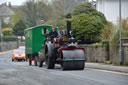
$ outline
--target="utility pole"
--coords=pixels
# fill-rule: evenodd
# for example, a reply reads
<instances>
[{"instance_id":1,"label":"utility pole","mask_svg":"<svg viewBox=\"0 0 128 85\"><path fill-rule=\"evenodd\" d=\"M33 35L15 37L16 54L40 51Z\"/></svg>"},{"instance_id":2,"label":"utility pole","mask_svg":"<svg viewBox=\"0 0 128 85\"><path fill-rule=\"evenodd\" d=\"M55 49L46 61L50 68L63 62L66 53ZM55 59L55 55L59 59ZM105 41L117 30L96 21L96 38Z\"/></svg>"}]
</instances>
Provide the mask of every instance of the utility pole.
<instances>
[{"instance_id":1,"label":"utility pole","mask_svg":"<svg viewBox=\"0 0 128 85\"><path fill-rule=\"evenodd\" d=\"M2 29L1 18L0 19L0 34L1 42L0 46L1 44L0 48L1 46L1 52L2 50L2 40L3 42L2 38L3 34L2 33Z\"/></svg>"},{"instance_id":2,"label":"utility pole","mask_svg":"<svg viewBox=\"0 0 128 85\"><path fill-rule=\"evenodd\" d=\"M121 42L122 35L121 37L122 33L122 30L121 32L122 28L122 24L121 15L121 0L119 0L119 19L120 31L120 54L119 52L120 56L120 65L123 64L122 55L122 40Z\"/></svg>"}]
</instances>

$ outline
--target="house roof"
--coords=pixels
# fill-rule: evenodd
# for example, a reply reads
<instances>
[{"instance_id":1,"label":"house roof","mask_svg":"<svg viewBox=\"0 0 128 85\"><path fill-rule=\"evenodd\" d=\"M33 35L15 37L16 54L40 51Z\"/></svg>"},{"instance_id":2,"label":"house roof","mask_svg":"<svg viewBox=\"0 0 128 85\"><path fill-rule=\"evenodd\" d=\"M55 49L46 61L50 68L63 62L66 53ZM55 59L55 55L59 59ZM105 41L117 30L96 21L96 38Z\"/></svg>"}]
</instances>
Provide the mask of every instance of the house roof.
<instances>
[{"instance_id":1,"label":"house roof","mask_svg":"<svg viewBox=\"0 0 128 85\"><path fill-rule=\"evenodd\" d=\"M2 5L0 7L0 17L10 17L13 13L13 12L9 7Z\"/></svg>"}]
</instances>

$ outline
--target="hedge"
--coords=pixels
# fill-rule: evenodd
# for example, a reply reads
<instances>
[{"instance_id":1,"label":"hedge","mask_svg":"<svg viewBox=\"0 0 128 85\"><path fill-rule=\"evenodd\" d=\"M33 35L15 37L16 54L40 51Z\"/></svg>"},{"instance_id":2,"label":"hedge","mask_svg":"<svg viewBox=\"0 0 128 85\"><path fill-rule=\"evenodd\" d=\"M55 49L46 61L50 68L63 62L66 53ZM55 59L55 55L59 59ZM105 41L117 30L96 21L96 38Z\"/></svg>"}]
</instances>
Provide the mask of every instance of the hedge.
<instances>
[{"instance_id":1,"label":"hedge","mask_svg":"<svg viewBox=\"0 0 128 85\"><path fill-rule=\"evenodd\" d=\"M17 39L17 37L13 35L11 36L5 36L1 37L3 38L3 41L16 41Z\"/></svg>"}]
</instances>

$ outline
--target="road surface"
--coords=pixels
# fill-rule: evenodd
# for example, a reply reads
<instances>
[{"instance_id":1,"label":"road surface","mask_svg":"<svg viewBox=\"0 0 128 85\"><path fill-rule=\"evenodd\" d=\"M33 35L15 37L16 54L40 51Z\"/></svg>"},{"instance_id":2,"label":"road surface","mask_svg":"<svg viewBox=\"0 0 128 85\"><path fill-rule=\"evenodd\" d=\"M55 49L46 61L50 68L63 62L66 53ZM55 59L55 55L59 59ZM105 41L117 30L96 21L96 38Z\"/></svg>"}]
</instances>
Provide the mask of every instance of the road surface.
<instances>
[{"instance_id":1,"label":"road surface","mask_svg":"<svg viewBox=\"0 0 128 85\"><path fill-rule=\"evenodd\" d=\"M90 69L85 67L85 70L78 70L66 71L62 71L59 66L56 66L56 68L52 70L49 70L45 68L46 67L41 68L34 66L29 66L27 62L17 62L19 61L12 62L11 60L11 56L12 52L7 52L9 53L4 53L0 54L0 85L128 85L128 74L124 73L112 72L108 71L95 69Z\"/></svg>"}]
</instances>

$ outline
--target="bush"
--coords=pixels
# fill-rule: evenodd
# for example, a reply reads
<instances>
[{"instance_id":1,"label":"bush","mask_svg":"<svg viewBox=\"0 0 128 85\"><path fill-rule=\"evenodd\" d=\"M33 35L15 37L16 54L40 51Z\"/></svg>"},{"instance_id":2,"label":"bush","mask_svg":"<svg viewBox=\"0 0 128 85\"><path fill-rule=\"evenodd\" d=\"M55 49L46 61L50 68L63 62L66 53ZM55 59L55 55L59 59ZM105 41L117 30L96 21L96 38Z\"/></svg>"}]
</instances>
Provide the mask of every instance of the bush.
<instances>
[{"instance_id":1,"label":"bush","mask_svg":"<svg viewBox=\"0 0 128 85\"><path fill-rule=\"evenodd\" d=\"M12 35L13 36L5 36L1 37L3 38L3 41L16 41L17 39L17 37Z\"/></svg>"},{"instance_id":2,"label":"bush","mask_svg":"<svg viewBox=\"0 0 128 85\"><path fill-rule=\"evenodd\" d=\"M102 46L102 43L96 43L91 45L96 48L99 46Z\"/></svg>"},{"instance_id":3,"label":"bush","mask_svg":"<svg viewBox=\"0 0 128 85\"><path fill-rule=\"evenodd\" d=\"M84 44L84 43L89 44L99 42L101 40L101 36L102 30L104 27L104 25L101 19L99 18L101 17L95 16L91 16L83 13L78 15L73 16L72 21L72 28L73 34L75 38L82 41L81 43Z\"/></svg>"},{"instance_id":4,"label":"bush","mask_svg":"<svg viewBox=\"0 0 128 85\"><path fill-rule=\"evenodd\" d=\"M108 23L106 19L102 13L97 11L96 8L95 10L91 3L82 3L78 5L74 10L72 14L73 15L72 24L73 34L75 38L76 36L76 39L80 39L82 42L80 43L84 44L87 43L85 44L97 43L95 42L100 42L102 37L101 38L102 29L104 28L104 24L105 25Z\"/></svg>"},{"instance_id":5,"label":"bush","mask_svg":"<svg viewBox=\"0 0 128 85\"><path fill-rule=\"evenodd\" d=\"M12 35L13 33L13 29L11 28L4 28L3 27L2 32L4 36Z\"/></svg>"},{"instance_id":6,"label":"bush","mask_svg":"<svg viewBox=\"0 0 128 85\"><path fill-rule=\"evenodd\" d=\"M100 42L105 46L109 47L109 42L111 41L107 40L104 40Z\"/></svg>"},{"instance_id":7,"label":"bush","mask_svg":"<svg viewBox=\"0 0 128 85\"><path fill-rule=\"evenodd\" d=\"M120 29L119 28L115 28L118 30L114 33L113 34L111 40L111 44L113 49L116 50L117 50L120 42ZM125 31L123 28L122 31L122 38L124 38L128 37L128 31Z\"/></svg>"},{"instance_id":8,"label":"bush","mask_svg":"<svg viewBox=\"0 0 128 85\"><path fill-rule=\"evenodd\" d=\"M112 26L113 28L112 23L109 23L105 25L103 30L102 31L102 39L105 40L110 40L110 39L112 35Z\"/></svg>"}]
</instances>

